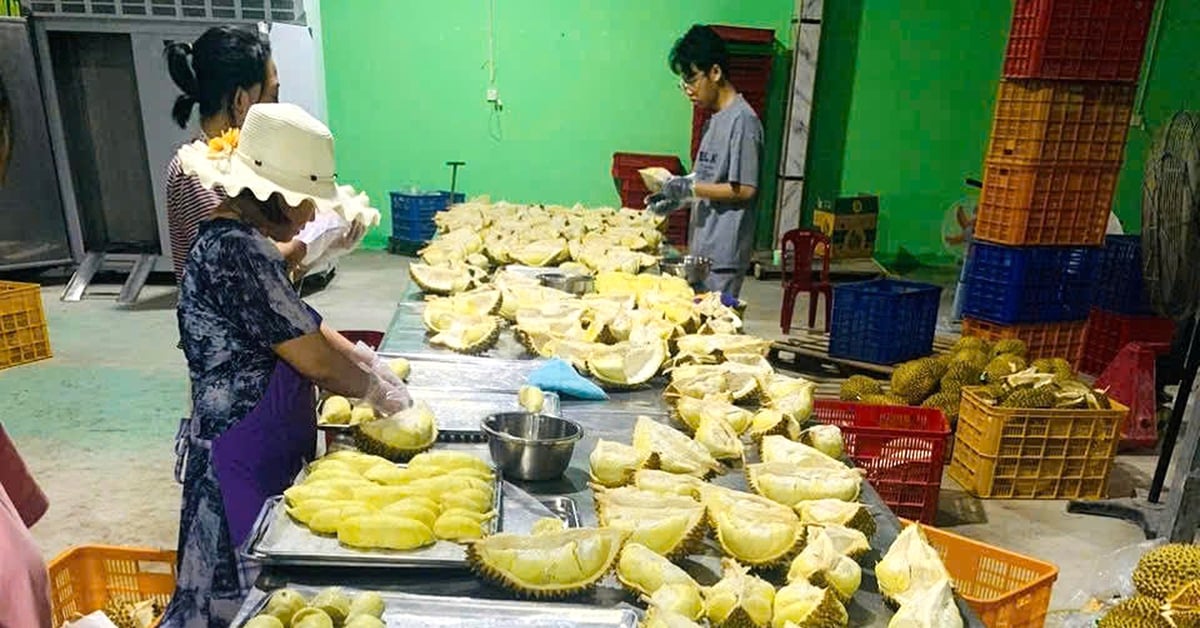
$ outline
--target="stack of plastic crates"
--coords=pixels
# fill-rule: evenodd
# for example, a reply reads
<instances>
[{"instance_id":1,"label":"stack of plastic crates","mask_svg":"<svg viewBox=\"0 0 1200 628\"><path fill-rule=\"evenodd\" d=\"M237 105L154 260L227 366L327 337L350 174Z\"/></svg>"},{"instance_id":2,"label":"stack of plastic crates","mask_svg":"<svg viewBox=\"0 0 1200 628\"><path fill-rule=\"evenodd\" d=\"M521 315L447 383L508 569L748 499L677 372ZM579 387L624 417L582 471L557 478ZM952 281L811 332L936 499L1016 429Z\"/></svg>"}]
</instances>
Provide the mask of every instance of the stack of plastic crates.
<instances>
[{"instance_id":1,"label":"stack of plastic crates","mask_svg":"<svg viewBox=\"0 0 1200 628\"><path fill-rule=\"evenodd\" d=\"M1015 0L1013 18L984 171L984 179L967 267L963 307L964 333L1025 339L1032 357L1060 357L1076 363L1080 356L1083 328L1097 288L1108 279L1098 267L1118 175L1121 167L1147 30L1153 13L1153 0Z\"/></svg>"},{"instance_id":2,"label":"stack of plastic crates","mask_svg":"<svg viewBox=\"0 0 1200 628\"><path fill-rule=\"evenodd\" d=\"M834 290L829 349L829 356L878 364L893 364L926 356L931 353L940 299L941 288L930 284L887 279L836 285Z\"/></svg>"},{"instance_id":3,"label":"stack of plastic crates","mask_svg":"<svg viewBox=\"0 0 1200 628\"><path fill-rule=\"evenodd\" d=\"M420 192L394 192L390 192L391 202L392 234L390 243L392 252L410 254L433 238L437 230L434 221L434 215L447 209L450 205L465 202L465 195L461 193L452 194L446 191Z\"/></svg>"},{"instance_id":4,"label":"stack of plastic crates","mask_svg":"<svg viewBox=\"0 0 1200 628\"><path fill-rule=\"evenodd\" d=\"M1155 315L1146 296L1143 282L1140 235L1107 236L1099 263L1102 280L1098 286L1087 324L1081 353L1077 367L1079 371L1098 376L1129 342L1171 343L1177 328L1171 319Z\"/></svg>"},{"instance_id":5,"label":"stack of plastic crates","mask_svg":"<svg viewBox=\"0 0 1200 628\"><path fill-rule=\"evenodd\" d=\"M1093 499L1105 497L1109 475L1119 442L1122 423L1129 409L1113 399L1109 409L1045 409L1000 407L988 402L971 388L964 388L962 395L954 451L948 474L970 494L985 498L1030 499Z\"/></svg>"},{"instance_id":6,"label":"stack of plastic crates","mask_svg":"<svg viewBox=\"0 0 1200 628\"><path fill-rule=\"evenodd\" d=\"M661 167L676 175L683 174L683 164L676 156L618 152L613 154L611 173L623 207L635 209L644 209L645 205L644 201L651 193L644 183L639 171L646 168ZM666 224L666 241L677 246L687 246L690 213L689 209L680 209L669 215Z\"/></svg>"}]
</instances>

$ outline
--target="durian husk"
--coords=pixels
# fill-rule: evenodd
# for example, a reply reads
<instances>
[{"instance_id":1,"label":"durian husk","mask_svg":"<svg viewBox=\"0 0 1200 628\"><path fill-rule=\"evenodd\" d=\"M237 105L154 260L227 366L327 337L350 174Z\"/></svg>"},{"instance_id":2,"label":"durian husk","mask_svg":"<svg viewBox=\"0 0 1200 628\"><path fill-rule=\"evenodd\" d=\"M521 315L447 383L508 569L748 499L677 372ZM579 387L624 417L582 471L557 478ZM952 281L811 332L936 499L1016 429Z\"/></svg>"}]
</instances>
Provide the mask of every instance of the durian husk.
<instances>
[{"instance_id":1,"label":"durian husk","mask_svg":"<svg viewBox=\"0 0 1200 628\"><path fill-rule=\"evenodd\" d=\"M505 533L490 536L467 544L466 554L468 566L483 580L509 590L519 597L535 599L555 599L571 597L591 590L613 569L626 537L625 533L617 530L594 528L574 528L560 532L528 536ZM581 569L577 578L564 582L535 582L529 575L535 573L545 575L545 570L535 569L528 573L520 573L514 567L521 558L520 554L533 555L540 551L552 551L570 548L574 544L593 540L602 544L605 554L598 563L585 572ZM513 550L514 556L511 563L504 568L488 563L488 555ZM570 567L572 562L579 567L577 560L568 558L576 555L572 552L561 560L547 563L547 567Z\"/></svg>"}]
</instances>

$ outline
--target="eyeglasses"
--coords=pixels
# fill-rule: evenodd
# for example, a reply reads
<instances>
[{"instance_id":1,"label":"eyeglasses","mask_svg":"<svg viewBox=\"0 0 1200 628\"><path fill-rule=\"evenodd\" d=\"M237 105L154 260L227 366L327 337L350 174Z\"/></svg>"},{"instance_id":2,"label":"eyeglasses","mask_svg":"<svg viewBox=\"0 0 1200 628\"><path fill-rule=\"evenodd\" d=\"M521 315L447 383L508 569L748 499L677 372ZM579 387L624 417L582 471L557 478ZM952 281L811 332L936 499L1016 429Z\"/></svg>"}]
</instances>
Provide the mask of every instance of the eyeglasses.
<instances>
[{"instance_id":1,"label":"eyeglasses","mask_svg":"<svg viewBox=\"0 0 1200 628\"><path fill-rule=\"evenodd\" d=\"M699 79L705 75L701 72L696 72L688 77L679 79L678 85L681 90L686 90L694 86Z\"/></svg>"}]
</instances>

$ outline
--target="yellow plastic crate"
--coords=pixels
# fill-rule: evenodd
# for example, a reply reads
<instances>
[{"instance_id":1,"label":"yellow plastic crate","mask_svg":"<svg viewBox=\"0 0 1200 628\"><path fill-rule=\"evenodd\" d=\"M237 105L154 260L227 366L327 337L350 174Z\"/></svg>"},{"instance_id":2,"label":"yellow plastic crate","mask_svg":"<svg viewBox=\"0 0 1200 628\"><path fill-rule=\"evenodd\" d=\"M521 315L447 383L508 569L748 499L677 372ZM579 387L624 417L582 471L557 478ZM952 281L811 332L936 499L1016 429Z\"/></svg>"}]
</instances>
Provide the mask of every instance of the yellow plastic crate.
<instances>
[{"instance_id":1,"label":"yellow plastic crate","mask_svg":"<svg viewBox=\"0 0 1200 628\"><path fill-rule=\"evenodd\" d=\"M165 607L174 591L176 579L176 551L96 545L85 545L68 549L51 561L48 567L50 581L52 613L55 626L61 625L77 615L85 615L104 608L109 600L120 600L134 603L149 600L155 601Z\"/></svg>"},{"instance_id":2,"label":"yellow plastic crate","mask_svg":"<svg viewBox=\"0 0 1200 628\"><path fill-rule=\"evenodd\" d=\"M0 369L11 367L52 357L47 328L42 305L40 286L36 284L0 281Z\"/></svg>"},{"instance_id":3,"label":"yellow plastic crate","mask_svg":"<svg viewBox=\"0 0 1200 628\"><path fill-rule=\"evenodd\" d=\"M1044 499L1082 499L1103 497L1120 437L1120 427L1129 408L1112 399L1112 409L1095 410L1000 408L985 403L972 387L963 389L954 451L948 474L968 492L979 497Z\"/></svg>"}]
</instances>

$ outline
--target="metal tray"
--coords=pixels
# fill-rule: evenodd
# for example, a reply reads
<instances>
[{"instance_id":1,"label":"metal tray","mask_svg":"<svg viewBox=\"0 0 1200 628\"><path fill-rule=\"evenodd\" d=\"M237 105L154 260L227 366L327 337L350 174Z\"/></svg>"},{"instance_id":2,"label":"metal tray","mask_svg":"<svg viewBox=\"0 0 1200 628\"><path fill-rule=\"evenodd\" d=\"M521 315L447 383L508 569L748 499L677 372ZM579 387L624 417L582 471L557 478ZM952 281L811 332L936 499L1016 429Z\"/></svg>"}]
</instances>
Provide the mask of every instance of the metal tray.
<instances>
[{"instance_id":1,"label":"metal tray","mask_svg":"<svg viewBox=\"0 0 1200 628\"><path fill-rule=\"evenodd\" d=\"M462 568L466 566L465 546L446 541L437 541L434 545L409 551L356 549L341 545L335 537L317 535L287 515L282 496L278 495L266 500L241 551L246 557L271 565L393 568ZM493 511L497 514L490 522L489 534L499 533L503 528L504 507L503 490L504 484L499 471L495 471Z\"/></svg>"},{"instance_id":2,"label":"metal tray","mask_svg":"<svg viewBox=\"0 0 1200 628\"><path fill-rule=\"evenodd\" d=\"M565 496L556 496L547 498L539 498L538 502L548 510L554 516L563 521L567 528L575 528L582 527L581 517L576 504L572 498Z\"/></svg>"},{"instance_id":3,"label":"metal tray","mask_svg":"<svg viewBox=\"0 0 1200 628\"><path fill-rule=\"evenodd\" d=\"M451 436L467 433L479 433L481 438L480 426L483 419L494 413L521 410L517 392L469 390L457 390L409 386L408 390L414 401L426 401L436 418L439 432L448 432L445 442L481 442L472 437L465 439ZM543 413L561 417L561 402L557 393L546 391L544 395ZM353 426L340 424L318 424L318 428L331 431L349 431Z\"/></svg>"},{"instance_id":4,"label":"metal tray","mask_svg":"<svg viewBox=\"0 0 1200 628\"><path fill-rule=\"evenodd\" d=\"M638 612L629 607L600 607L571 604L435 596L379 591L384 600L386 608L383 618L388 628L440 628L451 626L482 628L636 628L640 620ZM239 628L263 610L270 596L262 595L261 599L244 607L232 625ZM289 586L309 598L320 589L305 586ZM353 596L362 591L352 588L343 588L348 595Z\"/></svg>"}]
</instances>

